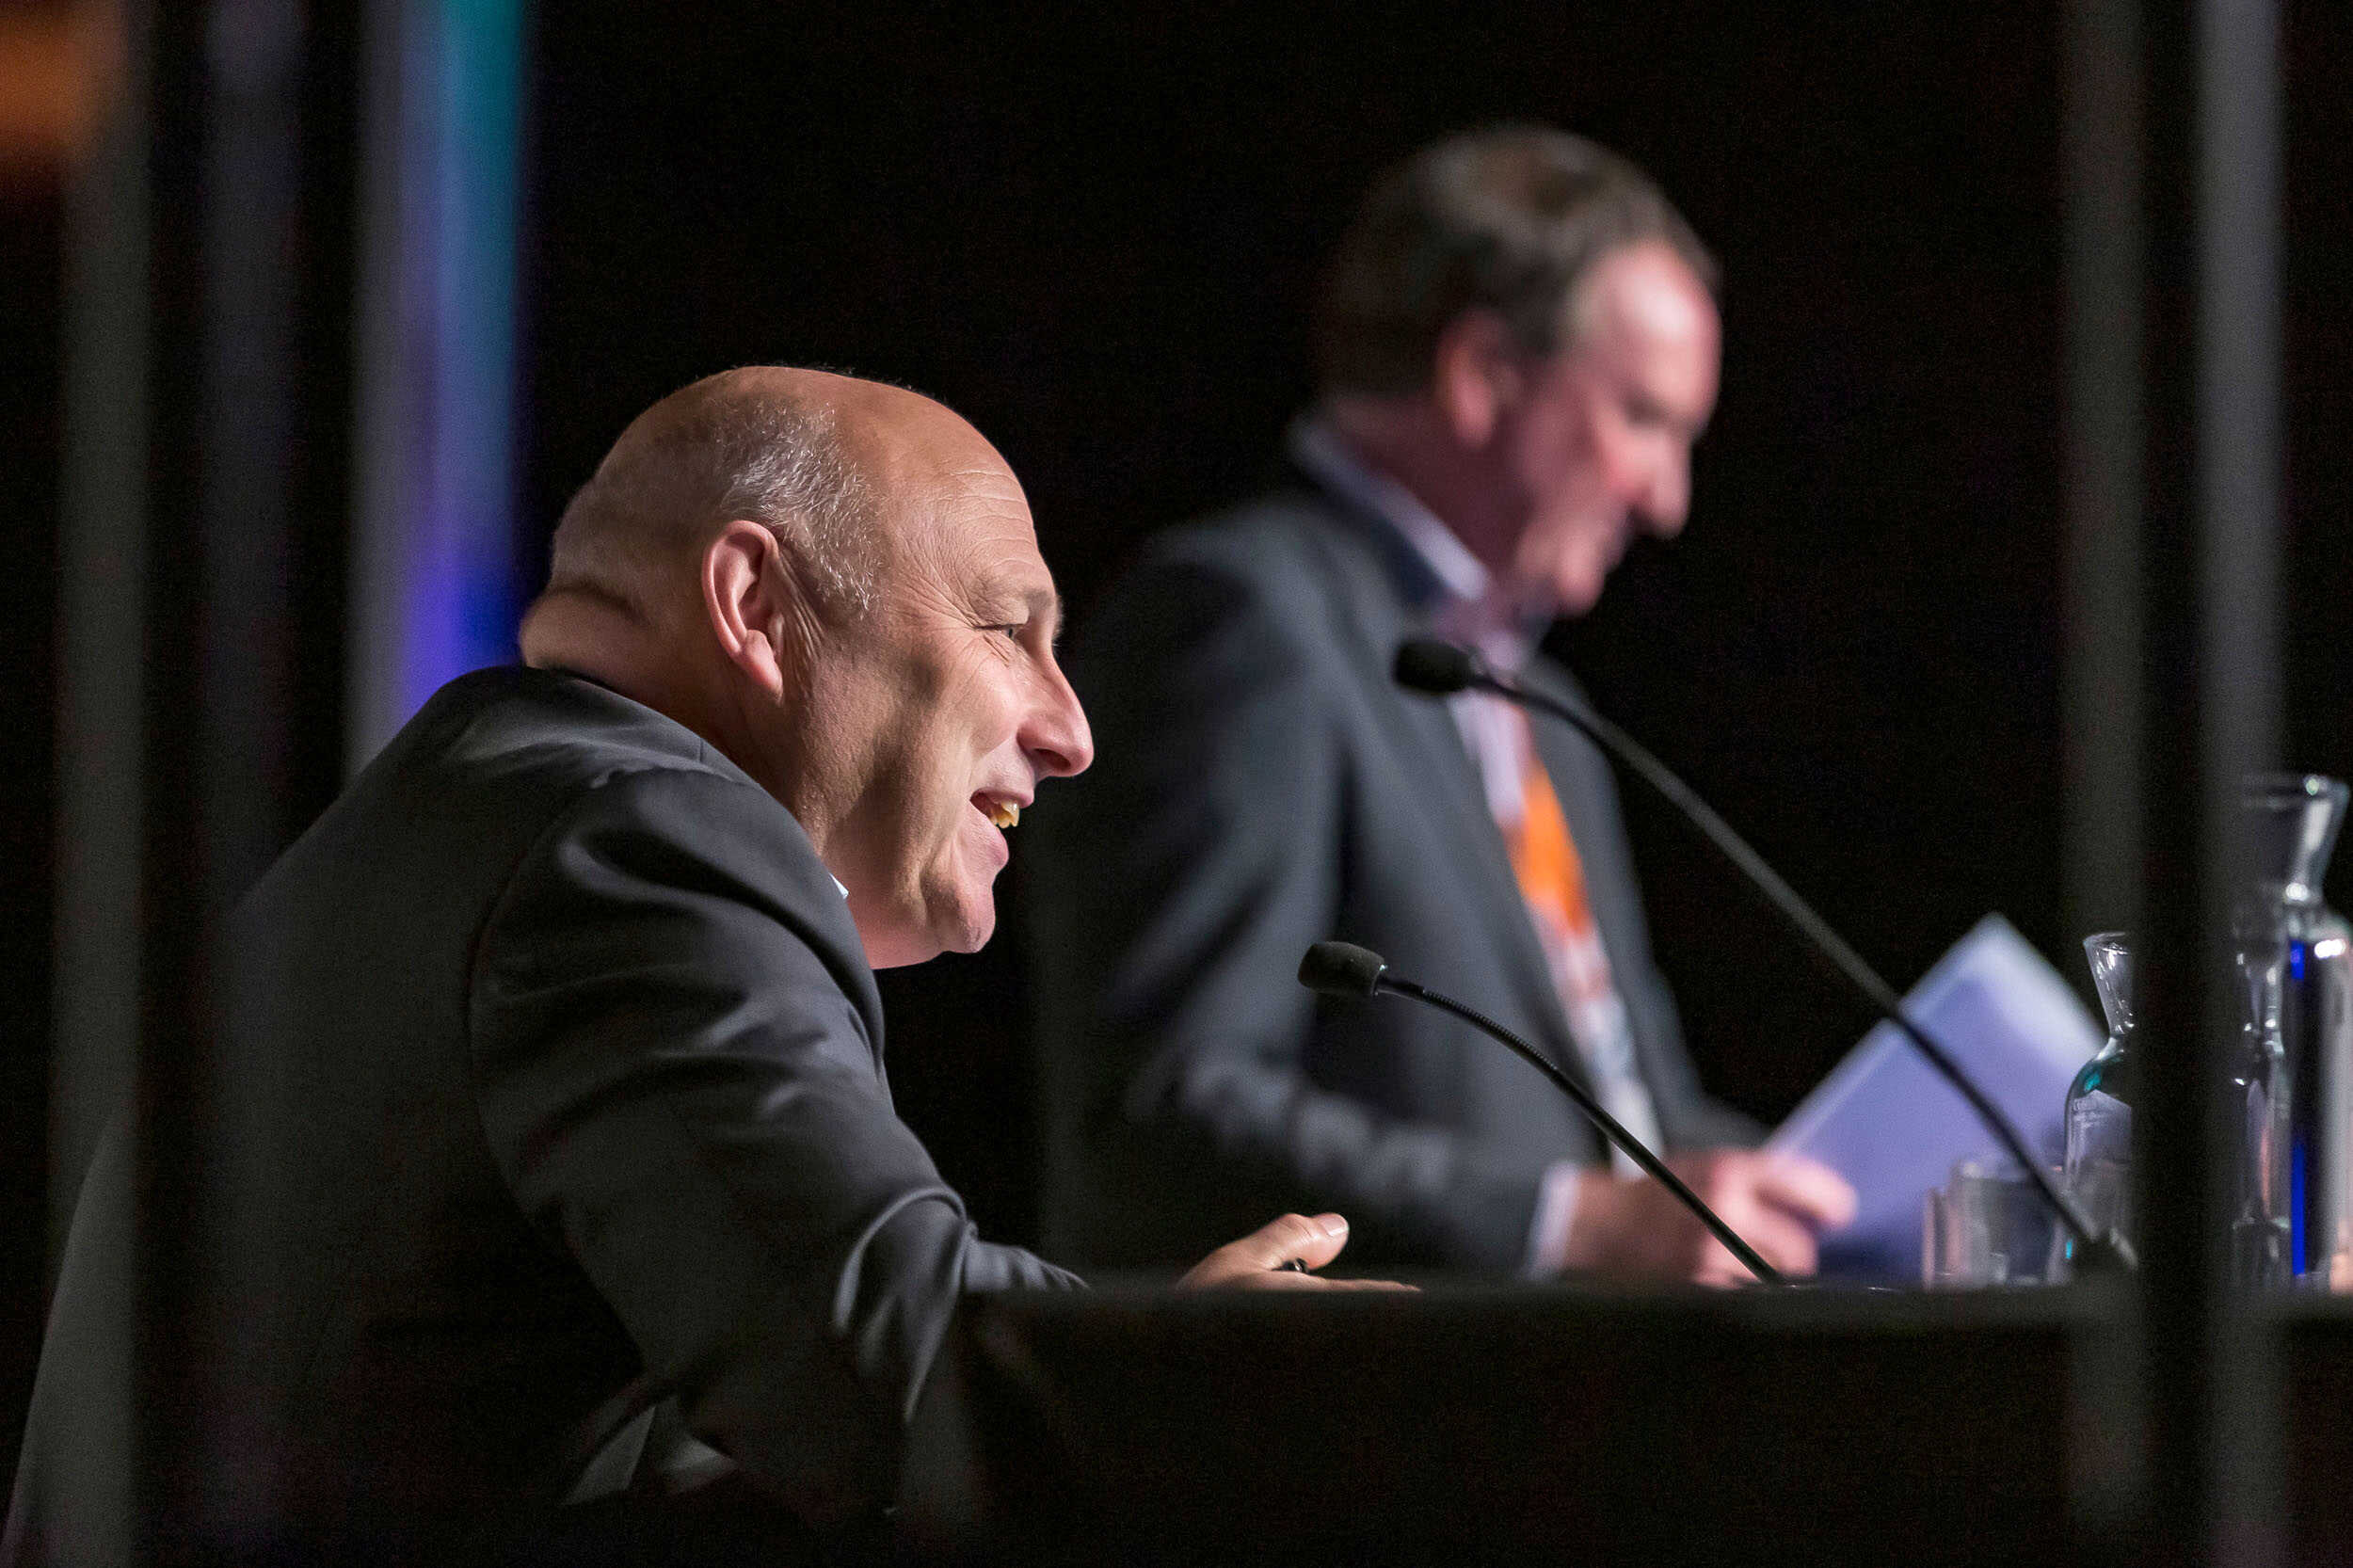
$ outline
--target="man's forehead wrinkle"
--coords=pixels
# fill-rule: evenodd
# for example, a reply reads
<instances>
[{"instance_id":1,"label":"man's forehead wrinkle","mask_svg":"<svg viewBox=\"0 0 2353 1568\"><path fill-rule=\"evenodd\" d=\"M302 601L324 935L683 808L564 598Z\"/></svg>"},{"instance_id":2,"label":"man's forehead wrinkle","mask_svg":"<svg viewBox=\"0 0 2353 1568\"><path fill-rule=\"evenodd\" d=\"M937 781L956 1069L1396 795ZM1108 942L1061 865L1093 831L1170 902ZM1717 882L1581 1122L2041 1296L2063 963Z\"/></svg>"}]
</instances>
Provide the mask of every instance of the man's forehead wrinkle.
<instances>
[{"instance_id":1,"label":"man's forehead wrinkle","mask_svg":"<svg viewBox=\"0 0 2353 1568\"><path fill-rule=\"evenodd\" d=\"M902 588L911 600L949 614L1001 616L1031 603L1041 592L1050 594L1050 578L1035 550L1025 509L1001 498L978 498L947 486L926 485L900 499L888 527Z\"/></svg>"},{"instance_id":2,"label":"man's forehead wrinkle","mask_svg":"<svg viewBox=\"0 0 2353 1568\"><path fill-rule=\"evenodd\" d=\"M1054 598L1051 578L1023 520L1005 513L975 518L968 514L941 516L938 558L970 592L996 600L1014 600L1033 610Z\"/></svg>"},{"instance_id":3,"label":"man's forehead wrinkle","mask_svg":"<svg viewBox=\"0 0 2353 1568\"><path fill-rule=\"evenodd\" d=\"M992 453L985 460L973 454L959 465L943 471L942 478L966 486L974 490L997 490L1008 496L1023 496L1022 487L1008 466Z\"/></svg>"},{"instance_id":4,"label":"man's forehead wrinkle","mask_svg":"<svg viewBox=\"0 0 2353 1568\"><path fill-rule=\"evenodd\" d=\"M1022 492L1007 465L983 439L952 412L932 403L909 418L864 424L857 434L858 456L880 488L898 491L901 499L920 507L941 504L963 495L1003 501L1021 501Z\"/></svg>"}]
</instances>

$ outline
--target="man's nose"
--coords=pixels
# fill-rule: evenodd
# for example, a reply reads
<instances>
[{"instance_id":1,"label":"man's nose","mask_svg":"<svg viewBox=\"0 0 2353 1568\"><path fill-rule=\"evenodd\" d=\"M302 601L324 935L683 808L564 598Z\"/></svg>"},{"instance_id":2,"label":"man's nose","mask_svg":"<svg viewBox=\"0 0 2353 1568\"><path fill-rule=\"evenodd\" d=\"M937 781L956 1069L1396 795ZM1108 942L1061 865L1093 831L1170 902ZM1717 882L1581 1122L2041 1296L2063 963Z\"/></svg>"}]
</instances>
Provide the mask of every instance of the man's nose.
<instances>
[{"instance_id":1,"label":"man's nose","mask_svg":"<svg viewBox=\"0 0 2353 1568\"><path fill-rule=\"evenodd\" d=\"M1678 457L1662 460L1652 469L1634 507L1648 531L1660 538L1673 538L1681 532L1688 516L1690 488L1688 459Z\"/></svg>"},{"instance_id":2,"label":"man's nose","mask_svg":"<svg viewBox=\"0 0 2353 1568\"><path fill-rule=\"evenodd\" d=\"M1058 667L1048 667L1046 688L1023 729L1021 744L1041 776L1067 776L1083 771L1094 760L1094 744L1088 721L1075 692Z\"/></svg>"}]
</instances>

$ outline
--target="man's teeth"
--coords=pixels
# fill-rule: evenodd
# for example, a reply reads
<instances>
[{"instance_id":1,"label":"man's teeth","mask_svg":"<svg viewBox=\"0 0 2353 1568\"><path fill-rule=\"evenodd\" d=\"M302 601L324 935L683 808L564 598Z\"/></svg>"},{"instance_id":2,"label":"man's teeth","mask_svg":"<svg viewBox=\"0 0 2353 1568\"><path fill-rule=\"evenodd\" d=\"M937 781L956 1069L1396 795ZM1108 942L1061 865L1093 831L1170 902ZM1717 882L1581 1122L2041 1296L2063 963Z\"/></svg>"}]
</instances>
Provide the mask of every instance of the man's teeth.
<instances>
[{"instance_id":1,"label":"man's teeth","mask_svg":"<svg viewBox=\"0 0 2353 1568\"><path fill-rule=\"evenodd\" d=\"M1016 826L1019 819L1019 807L1010 802L991 803L988 811L989 819L998 828L1006 829Z\"/></svg>"}]
</instances>

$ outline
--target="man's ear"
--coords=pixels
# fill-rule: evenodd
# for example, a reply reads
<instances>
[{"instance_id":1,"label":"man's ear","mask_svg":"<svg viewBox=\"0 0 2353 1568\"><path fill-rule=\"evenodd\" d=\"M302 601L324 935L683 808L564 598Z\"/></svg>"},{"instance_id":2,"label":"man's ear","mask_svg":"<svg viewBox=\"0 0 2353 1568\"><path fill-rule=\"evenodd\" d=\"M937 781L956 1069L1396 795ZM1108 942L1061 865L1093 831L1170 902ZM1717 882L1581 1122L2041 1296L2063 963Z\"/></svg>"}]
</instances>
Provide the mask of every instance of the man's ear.
<instances>
[{"instance_id":1,"label":"man's ear","mask_svg":"<svg viewBox=\"0 0 2353 1568\"><path fill-rule=\"evenodd\" d=\"M1524 377L1520 355L1502 318L1486 310L1470 310L1460 314L1441 331L1433 351L1432 392L1455 439L1466 448L1484 448L1522 392Z\"/></svg>"},{"instance_id":2,"label":"man's ear","mask_svg":"<svg viewBox=\"0 0 2353 1568\"><path fill-rule=\"evenodd\" d=\"M791 644L802 623L798 584L783 562L775 538L765 527L744 519L728 521L706 547L700 558L702 593L709 625L726 659L773 698L781 700L800 660L801 650Z\"/></svg>"}]
</instances>

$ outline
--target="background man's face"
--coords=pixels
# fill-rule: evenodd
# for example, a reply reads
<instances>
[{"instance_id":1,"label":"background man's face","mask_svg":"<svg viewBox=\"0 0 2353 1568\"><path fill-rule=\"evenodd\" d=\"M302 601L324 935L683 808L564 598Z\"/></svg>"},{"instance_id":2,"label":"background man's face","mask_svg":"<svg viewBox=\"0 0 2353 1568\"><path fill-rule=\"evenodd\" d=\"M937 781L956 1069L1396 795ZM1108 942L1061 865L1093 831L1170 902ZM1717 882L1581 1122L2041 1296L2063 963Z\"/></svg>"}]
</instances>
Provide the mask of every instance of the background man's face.
<instances>
[{"instance_id":1,"label":"background man's face","mask_svg":"<svg viewBox=\"0 0 2353 1568\"><path fill-rule=\"evenodd\" d=\"M1618 250L1597 264L1583 285L1568 347L1530 365L1528 389L1507 412L1495 447L1497 480L1526 517L1511 572L1521 598L1547 609L1577 615L1593 606L1638 525L1666 538L1680 531L1689 509L1690 449L1713 411L1718 388L1721 328L1716 309L1704 284L1667 245L1649 241Z\"/></svg>"},{"instance_id":2,"label":"background man's face","mask_svg":"<svg viewBox=\"0 0 2353 1568\"><path fill-rule=\"evenodd\" d=\"M909 487L876 607L863 621L839 634L819 678L831 737L817 766L842 771L838 784L851 803L826 849L828 863L843 883L871 962L877 968L924 961L944 950L969 952L984 943L995 928L993 882L1009 858L1005 832L994 819L1029 805L1039 777L1078 773L1093 759L1086 717L1053 658L1059 606L1017 484L992 454L989 462Z\"/></svg>"}]
</instances>

